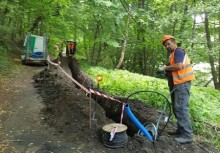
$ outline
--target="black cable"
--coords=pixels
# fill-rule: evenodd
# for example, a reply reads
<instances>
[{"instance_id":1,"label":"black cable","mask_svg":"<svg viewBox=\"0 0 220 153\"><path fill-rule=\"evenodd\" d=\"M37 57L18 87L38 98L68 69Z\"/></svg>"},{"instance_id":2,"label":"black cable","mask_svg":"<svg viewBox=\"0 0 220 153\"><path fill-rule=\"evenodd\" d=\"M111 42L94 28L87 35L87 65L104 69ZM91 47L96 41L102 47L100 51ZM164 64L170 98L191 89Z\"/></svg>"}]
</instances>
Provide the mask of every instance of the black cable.
<instances>
[{"instance_id":1,"label":"black cable","mask_svg":"<svg viewBox=\"0 0 220 153\"><path fill-rule=\"evenodd\" d=\"M119 132L115 133L114 138L113 137L112 141L110 141L110 137L111 137L110 133L107 132L103 133L102 138L103 144L107 147L113 148L117 148L122 147L126 145L128 141L128 137L126 131L122 131L124 132Z\"/></svg>"},{"instance_id":2,"label":"black cable","mask_svg":"<svg viewBox=\"0 0 220 153\"><path fill-rule=\"evenodd\" d=\"M170 119L171 115L171 106L169 101L167 97L162 94L158 92L154 91L144 90L146 91L137 91L129 95L126 99L126 104L128 100L131 96L132 96L139 93L145 92L149 92L158 94L164 98L165 98L166 101L164 101L168 104L169 108L169 112L168 119L166 123L163 127L161 131L159 132L158 133L158 138L160 136L166 127Z\"/></svg>"},{"instance_id":3,"label":"black cable","mask_svg":"<svg viewBox=\"0 0 220 153\"><path fill-rule=\"evenodd\" d=\"M172 114L171 110L171 106L172 100L170 104L170 102L169 102L167 98L166 98L169 105L170 110L168 119L165 125L161 131L162 132L158 133L158 137L161 135L168 123L170 119ZM172 94L176 89L177 91L178 87L174 87L174 89L170 91L169 95L171 98L172 99ZM187 88L188 87L184 87L183 89Z\"/></svg>"}]
</instances>

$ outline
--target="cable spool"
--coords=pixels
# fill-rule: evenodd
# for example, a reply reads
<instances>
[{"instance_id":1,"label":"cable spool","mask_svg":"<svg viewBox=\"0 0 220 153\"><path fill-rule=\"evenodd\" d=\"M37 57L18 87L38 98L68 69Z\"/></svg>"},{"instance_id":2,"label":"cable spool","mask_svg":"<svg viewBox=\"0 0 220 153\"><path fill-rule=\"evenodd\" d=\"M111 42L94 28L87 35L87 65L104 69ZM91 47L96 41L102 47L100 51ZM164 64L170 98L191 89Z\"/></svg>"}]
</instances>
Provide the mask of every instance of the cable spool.
<instances>
[{"instance_id":1,"label":"cable spool","mask_svg":"<svg viewBox=\"0 0 220 153\"><path fill-rule=\"evenodd\" d=\"M148 124L146 122L143 126L146 128L152 137L154 142L155 141L156 141L158 134L156 126L152 123ZM144 135L142 131L140 130L139 129L138 134L143 136Z\"/></svg>"},{"instance_id":2,"label":"cable spool","mask_svg":"<svg viewBox=\"0 0 220 153\"><path fill-rule=\"evenodd\" d=\"M126 132L127 128L127 126L123 124L115 123L111 123L106 125L102 128L104 132L102 136L102 139L103 143L106 147L113 148L118 148L123 147L127 144L128 140L128 137ZM111 139L111 133L115 128L115 134L112 140Z\"/></svg>"}]
</instances>

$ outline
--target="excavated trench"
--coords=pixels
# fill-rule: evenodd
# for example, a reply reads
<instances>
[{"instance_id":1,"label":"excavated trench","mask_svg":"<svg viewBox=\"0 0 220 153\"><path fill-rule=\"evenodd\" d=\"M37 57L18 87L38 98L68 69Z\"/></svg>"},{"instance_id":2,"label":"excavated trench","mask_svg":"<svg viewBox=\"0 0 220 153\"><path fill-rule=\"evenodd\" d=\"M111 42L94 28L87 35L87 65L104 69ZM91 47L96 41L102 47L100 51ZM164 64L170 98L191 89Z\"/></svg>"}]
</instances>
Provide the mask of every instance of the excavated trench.
<instances>
[{"instance_id":1,"label":"excavated trench","mask_svg":"<svg viewBox=\"0 0 220 153\"><path fill-rule=\"evenodd\" d=\"M97 102L105 111L105 115L110 119L116 122L116 123L120 123L122 110L123 103L125 103L129 106L136 117L141 123L154 123L156 126L156 122L161 112L160 112L151 106L144 104L140 101L132 99L128 99L123 97L112 97L112 98L117 100L121 102L119 102L115 101L96 94L92 94L92 96L93 100ZM82 71L77 63L76 59L71 57L66 58L68 59L62 58L60 59L61 63L65 63L67 61L69 69L71 70L72 77L81 84L88 89L92 88L93 90L98 91L102 94L107 95L109 95L103 91L99 89L95 88L95 84L93 80L84 72ZM123 118L123 124L125 124L128 128L127 132L129 136L134 136L138 131L139 130L137 126L131 121L129 117L125 114ZM161 123L158 130L159 133L163 132L163 128L164 129L166 125L165 123ZM165 114L165 116L169 116L170 114L169 113L171 112L169 112ZM145 112L144 114L142 113Z\"/></svg>"},{"instance_id":2,"label":"excavated trench","mask_svg":"<svg viewBox=\"0 0 220 153\"><path fill-rule=\"evenodd\" d=\"M103 126L110 123L120 123L123 102L126 102L130 107L132 112L141 123L155 123L161 112L154 108L134 99L129 99L122 97L111 97L120 101L118 102L102 96L97 96L97 94L93 94L90 96L86 91L81 88L81 84L86 89L92 89L97 91L94 82L86 73L82 71L74 58L67 58L64 57L60 58L61 64L61 68L71 75L68 77L56 66L49 65L49 69L47 68L34 76L35 81L34 85L38 90L39 94L42 98L45 106L41 111L44 116L42 123L49 126L53 130L55 135L64 139L68 142L73 142L78 145L86 145L84 149L97 152L113 152L104 146L100 137L103 135ZM173 137L166 134L168 129L170 129L174 126L169 123L163 132L163 133L157 140L154 145L145 137L141 137L136 134L139 130L135 124L129 118L125 112L124 114L122 123L126 125L128 128L126 132L129 135L127 145L121 148L117 148L114 152L118 153L125 152L150 152L204 152L204 149L193 143L191 144L181 145L174 141ZM97 103L94 124L90 119L96 101ZM158 131L163 130L165 124L162 120ZM70 78L74 78L80 85L76 85ZM109 95L100 89L99 92L106 95Z\"/></svg>"}]
</instances>

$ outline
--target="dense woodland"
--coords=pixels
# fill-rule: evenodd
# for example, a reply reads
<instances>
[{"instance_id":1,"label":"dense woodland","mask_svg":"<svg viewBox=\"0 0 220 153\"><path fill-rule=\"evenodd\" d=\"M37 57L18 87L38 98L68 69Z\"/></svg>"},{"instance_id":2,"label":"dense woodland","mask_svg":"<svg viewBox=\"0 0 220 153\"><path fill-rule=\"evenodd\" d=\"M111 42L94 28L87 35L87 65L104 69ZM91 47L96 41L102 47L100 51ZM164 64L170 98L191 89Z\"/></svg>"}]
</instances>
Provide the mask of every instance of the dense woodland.
<instances>
[{"instance_id":1,"label":"dense woodland","mask_svg":"<svg viewBox=\"0 0 220 153\"><path fill-rule=\"evenodd\" d=\"M53 52L53 45L57 42L61 43L63 39L73 39L77 41L77 56L88 61L92 65L101 65L107 68L112 68L125 69L129 71L151 76L155 76L157 68L167 62L167 53L161 43L161 39L164 34L169 34L175 36L180 46L186 49L194 64L201 62L209 63L211 67L210 73L216 89L220 89L220 69L219 65L220 61L220 4L218 0L129 0L37 0L1 0L0 5L0 39L1 49L10 39L22 45L25 36L27 32L39 35L46 33L50 35L50 51Z\"/></svg>"}]
</instances>

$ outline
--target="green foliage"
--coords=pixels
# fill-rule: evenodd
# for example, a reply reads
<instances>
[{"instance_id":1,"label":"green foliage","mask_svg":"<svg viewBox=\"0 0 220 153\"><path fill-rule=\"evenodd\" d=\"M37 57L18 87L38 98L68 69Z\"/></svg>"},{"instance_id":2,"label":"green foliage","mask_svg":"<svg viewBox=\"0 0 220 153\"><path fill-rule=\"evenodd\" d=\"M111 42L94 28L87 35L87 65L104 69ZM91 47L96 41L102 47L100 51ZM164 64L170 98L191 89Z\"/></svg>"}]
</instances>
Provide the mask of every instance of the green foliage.
<instances>
[{"instance_id":1,"label":"green foliage","mask_svg":"<svg viewBox=\"0 0 220 153\"><path fill-rule=\"evenodd\" d=\"M4 78L9 77L14 75L14 69L18 69L17 68L12 61L9 60L7 56L8 53L6 49L2 47L0 47L0 78Z\"/></svg>"},{"instance_id":2,"label":"green foliage","mask_svg":"<svg viewBox=\"0 0 220 153\"><path fill-rule=\"evenodd\" d=\"M165 97L168 95L166 88L167 90L166 82L163 80L141 75L136 73L132 73L128 71L124 70L109 70L99 67L86 67L88 68L83 67L85 68L87 73L96 78L97 75L102 75L104 79L103 80L100 85L102 89L108 91L109 95L110 94L126 97L133 93L137 91L149 91L164 92L164 90L166 94ZM138 99L151 104L154 106L160 107L161 105L164 101L163 97L158 97L157 94L151 93L147 94L146 93L142 94L139 94L136 96L131 97L137 99Z\"/></svg>"},{"instance_id":3,"label":"green foliage","mask_svg":"<svg viewBox=\"0 0 220 153\"><path fill-rule=\"evenodd\" d=\"M193 87L192 89L191 104L191 115L194 121L195 120L196 122L200 122L204 124L207 122L213 125L220 126L220 120L219 122L220 114L220 110L219 112L220 105L219 101L220 97L220 91L216 90L212 88L197 87Z\"/></svg>"},{"instance_id":4,"label":"green foliage","mask_svg":"<svg viewBox=\"0 0 220 153\"><path fill-rule=\"evenodd\" d=\"M218 15L219 4L216 0L212 0L208 3L204 4L200 1L182 1L175 0L171 2L159 0L155 1L148 1L144 4L140 4L133 0L128 1L106 0L79 1L63 0L44 1L28 0L22 0L12 1L2 0L0 3L0 35L15 40L23 41L25 34L29 31L32 26L36 24L33 33L40 35L46 33L50 33L49 50L52 53L54 44L57 42L61 43L63 39L77 39L77 54L79 54L93 64L100 65L110 68L114 68L118 63L121 53L121 48L126 31L128 30L128 39L122 68L133 72L155 76L155 69L160 65L167 63L167 58L165 50L161 44L161 37L165 34L173 34L176 38L177 42L181 42L183 47L186 49L192 60L195 64L201 61L209 62L208 49L207 49L205 33L203 24L196 24L193 30L193 17L202 17L205 9L209 12L211 38L214 38L212 55L217 63L219 46L218 37L218 27L216 26L219 20ZM126 29L126 22L128 18L130 19L128 29Z\"/></svg>"}]
</instances>

